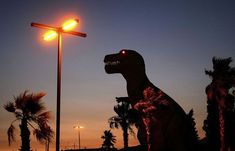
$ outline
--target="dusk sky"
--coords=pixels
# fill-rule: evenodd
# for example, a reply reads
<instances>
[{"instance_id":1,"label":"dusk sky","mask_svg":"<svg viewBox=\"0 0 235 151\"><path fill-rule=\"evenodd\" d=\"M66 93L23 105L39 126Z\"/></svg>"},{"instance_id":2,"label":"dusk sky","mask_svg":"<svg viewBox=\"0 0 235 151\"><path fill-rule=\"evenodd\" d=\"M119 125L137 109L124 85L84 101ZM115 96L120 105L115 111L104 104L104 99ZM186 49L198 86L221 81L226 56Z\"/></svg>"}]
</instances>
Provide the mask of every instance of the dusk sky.
<instances>
[{"instance_id":1,"label":"dusk sky","mask_svg":"<svg viewBox=\"0 0 235 151\"><path fill-rule=\"evenodd\" d=\"M7 141L7 130L15 117L2 108L4 104L26 90L33 92L46 92L44 99L47 109L51 111L52 117L50 123L55 131L56 91L57 57L57 41L49 42L42 41L42 34L46 31L30 26L31 21L50 25L59 26L67 19L77 17L80 21L79 26L74 30L87 33L87 39L70 35L63 35L62 95L61 104L61 149L72 148L74 141L77 145L77 131L72 127L79 124L85 127L81 131L81 142L82 148L100 147L102 143L101 136L104 130L109 129L108 118L114 115L113 107L116 103L115 97L127 96L126 89L126 82L120 74L110 75L105 73L103 59L106 54L115 53L124 48L138 51L144 57L148 77L155 85L164 91L179 103L186 112L193 108L200 138L204 136L202 128L203 122L206 117L206 99L205 88L212 80L204 73L204 69L212 69L212 57L232 57L235 61L235 0L229 0L155 0L54 0L42 0L38 1L26 0L0 0L0 16L1 20L0 29L0 103L0 151L17 151L20 147L20 138L9 147ZM116 147L122 147L122 131L120 129L112 131L117 137ZM36 139L32 136L31 141L31 149L39 151L44 151L44 145L35 144ZM130 135L130 145L137 145L138 141ZM15 135L20 136L19 129ZM18 128L18 122L14 124ZM50 148L54 148L54 142Z\"/></svg>"}]
</instances>

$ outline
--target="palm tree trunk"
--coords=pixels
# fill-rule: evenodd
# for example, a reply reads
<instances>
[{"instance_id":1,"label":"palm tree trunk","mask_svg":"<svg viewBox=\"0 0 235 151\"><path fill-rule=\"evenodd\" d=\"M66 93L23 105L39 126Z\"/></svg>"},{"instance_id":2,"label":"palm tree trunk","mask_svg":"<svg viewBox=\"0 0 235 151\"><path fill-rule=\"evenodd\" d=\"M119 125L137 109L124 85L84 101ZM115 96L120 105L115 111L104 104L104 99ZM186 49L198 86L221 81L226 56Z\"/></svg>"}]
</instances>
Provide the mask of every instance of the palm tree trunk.
<instances>
[{"instance_id":1,"label":"palm tree trunk","mask_svg":"<svg viewBox=\"0 0 235 151\"><path fill-rule=\"evenodd\" d=\"M49 151L49 144L50 144L48 139L46 139L45 146L45 151Z\"/></svg>"},{"instance_id":2,"label":"palm tree trunk","mask_svg":"<svg viewBox=\"0 0 235 151\"><path fill-rule=\"evenodd\" d=\"M27 120L24 116L23 119L22 118L20 127L21 133L20 137L21 135L21 141L22 145L20 150L23 151L30 151L30 132L27 125Z\"/></svg>"},{"instance_id":3,"label":"palm tree trunk","mask_svg":"<svg viewBox=\"0 0 235 151\"><path fill-rule=\"evenodd\" d=\"M127 150L128 148L128 130L127 126L124 126L123 129L123 136L124 146L124 150Z\"/></svg>"}]
</instances>

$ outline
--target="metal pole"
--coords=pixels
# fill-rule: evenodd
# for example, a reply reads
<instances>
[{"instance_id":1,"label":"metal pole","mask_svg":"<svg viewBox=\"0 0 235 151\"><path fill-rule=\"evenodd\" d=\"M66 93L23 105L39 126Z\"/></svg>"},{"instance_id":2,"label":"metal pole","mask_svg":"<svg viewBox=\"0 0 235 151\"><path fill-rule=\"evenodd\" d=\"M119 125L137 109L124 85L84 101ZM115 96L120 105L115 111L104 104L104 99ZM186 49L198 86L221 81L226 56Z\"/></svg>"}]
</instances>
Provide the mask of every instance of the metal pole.
<instances>
[{"instance_id":1,"label":"metal pole","mask_svg":"<svg viewBox=\"0 0 235 151\"><path fill-rule=\"evenodd\" d=\"M87 35L88 34L74 31L66 31L62 30L62 27L55 27L42 24L38 23L33 23L32 21L31 26L34 27L45 29L53 30L57 32L58 34L58 57L57 74L57 97L56 114L56 151L59 151L60 149L60 115L61 97L61 77L62 59L62 33L65 33L74 35L82 37L86 37Z\"/></svg>"},{"instance_id":2,"label":"metal pole","mask_svg":"<svg viewBox=\"0 0 235 151\"><path fill-rule=\"evenodd\" d=\"M78 128L79 141L79 151L81 149L80 138L80 128Z\"/></svg>"},{"instance_id":3,"label":"metal pole","mask_svg":"<svg viewBox=\"0 0 235 151\"><path fill-rule=\"evenodd\" d=\"M57 109L56 114L57 112L56 117L56 151L60 151L60 112L61 96L61 74L62 58L62 35L59 31L58 34L58 57L57 74Z\"/></svg>"}]
</instances>

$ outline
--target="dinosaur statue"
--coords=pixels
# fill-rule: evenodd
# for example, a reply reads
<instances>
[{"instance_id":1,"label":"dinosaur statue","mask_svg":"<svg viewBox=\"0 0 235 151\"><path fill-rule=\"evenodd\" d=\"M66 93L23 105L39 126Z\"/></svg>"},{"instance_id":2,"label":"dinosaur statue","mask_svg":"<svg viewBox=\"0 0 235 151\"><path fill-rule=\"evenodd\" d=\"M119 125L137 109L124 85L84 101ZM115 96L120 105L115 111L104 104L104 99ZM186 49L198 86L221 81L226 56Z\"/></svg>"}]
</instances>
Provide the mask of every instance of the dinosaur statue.
<instances>
[{"instance_id":1,"label":"dinosaur statue","mask_svg":"<svg viewBox=\"0 0 235 151\"><path fill-rule=\"evenodd\" d=\"M193 137L191 133L191 129L187 115L181 107L170 97L161 90L152 84L148 78L145 71L145 65L144 60L140 54L133 50L129 50L123 49L119 53L106 55L104 59L106 73L111 74L118 73L122 74L125 79L127 83L127 90L128 96L131 102L132 107L137 110L140 116L139 122L136 125L138 129L138 133L137 136L142 148L141 150L144 151L193 151L194 149Z\"/></svg>"}]
</instances>

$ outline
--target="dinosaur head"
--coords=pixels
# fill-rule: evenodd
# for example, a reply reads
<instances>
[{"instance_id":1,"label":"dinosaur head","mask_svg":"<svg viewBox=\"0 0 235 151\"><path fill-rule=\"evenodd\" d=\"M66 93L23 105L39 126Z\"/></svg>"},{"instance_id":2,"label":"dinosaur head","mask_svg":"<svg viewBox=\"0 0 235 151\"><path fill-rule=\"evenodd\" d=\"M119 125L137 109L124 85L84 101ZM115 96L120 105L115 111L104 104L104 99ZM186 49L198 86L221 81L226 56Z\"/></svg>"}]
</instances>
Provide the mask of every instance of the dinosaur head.
<instances>
[{"instance_id":1,"label":"dinosaur head","mask_svg":"<svg viewBox=\"0 0 235 151\"><path fill-rule=\"evenodd\" d=\"M106 73L111 74L116 73L120 73L124 75L130 73L138 74L145 73L145 66L144 61L141 55L135 51L133 50L128 50L124 49L119 52L120 53L106 55L104 59Z\"/></svg>"}]
</instances>

